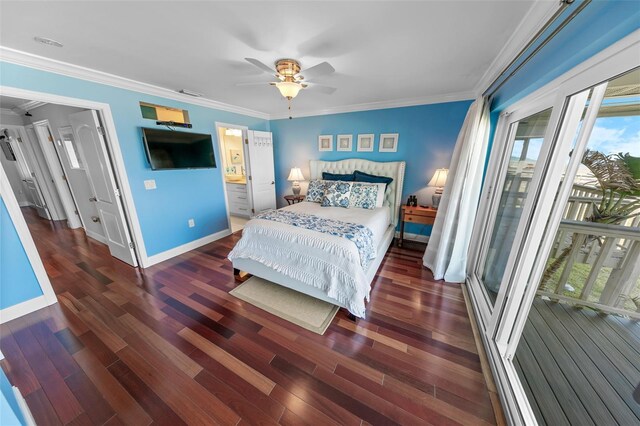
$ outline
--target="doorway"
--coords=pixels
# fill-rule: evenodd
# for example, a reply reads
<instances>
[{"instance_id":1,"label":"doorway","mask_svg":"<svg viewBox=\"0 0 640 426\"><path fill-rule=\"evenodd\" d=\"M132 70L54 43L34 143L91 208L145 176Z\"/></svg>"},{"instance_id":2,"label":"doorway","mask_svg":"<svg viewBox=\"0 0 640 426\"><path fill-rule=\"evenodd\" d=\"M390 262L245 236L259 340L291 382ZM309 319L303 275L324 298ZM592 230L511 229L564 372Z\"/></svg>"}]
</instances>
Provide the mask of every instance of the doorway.
<instances>
[{"instance_id":1,"label":"doorway","mask_svg":"<svg viewBox=\"0 0 640 426\"><path fill-rule=\"evenodd\" d=\"M276 208L275 189L275 174L272 133L268 132L248 130L247 127L224 123L216 123L217 134L222 165L221 170L224 186L230 228L232 232L239 232L253 215L262 211Z\"/></svg>"},{"instance_id":2,"label":"doorway","mask_svg":"<svg viewBox=\"0 0 640 426\"><path fill-rule=\"evenodd\" d=\"M224 124L226 125L217 124L217 130L220 152L222 160L222 167L226 198L228 209L231 232L234 233L242 230L245 224L252 215L252 202L248 188L247 160L248 156L245 151L246 127Z\"/></svg>"},{"instance_id":3,"label":"doorway","mask_svg":"<svg viewBox=\"0 0 640 426\"><path fill-rule=\"evenodd\" d=\"M138 262L126 214L121 201L119 186L116 181L101 116L98 111L61 104L38 102L32 99L16 98L3 95L0 99L2 110L0 121L3 147L2 166L8 178L10 187L17 199L28 225L34 225L36 216L55 229L81 229L86 237L106 246L112 256L131 266L137 266Z\"/></svg>"}]
</instances>

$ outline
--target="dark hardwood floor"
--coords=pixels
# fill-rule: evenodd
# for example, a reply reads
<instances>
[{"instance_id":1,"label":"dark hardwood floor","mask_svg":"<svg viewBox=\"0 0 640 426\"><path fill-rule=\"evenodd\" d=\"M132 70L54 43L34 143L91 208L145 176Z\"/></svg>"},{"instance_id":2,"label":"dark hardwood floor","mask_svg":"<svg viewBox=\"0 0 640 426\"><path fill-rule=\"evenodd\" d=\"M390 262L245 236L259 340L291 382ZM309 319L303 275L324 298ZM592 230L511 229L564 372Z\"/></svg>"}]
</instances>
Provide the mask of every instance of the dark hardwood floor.
<instances>
[{"instance_id":1,"label":"dark hardwood floor","mask_svg":"<svg viewBox=\"0 0 640 426\"><path fill-rule=\"evenodd\" d=\"M496 424L490 398L483 376L461 287L433 281L431 273L422 267L423 246L391 247L375 279L366 320L351 321L340 311L324 336L314 334L239 300L227 293L235 286L231 265L226 256L240 235L233 235L145 270L134 269L112 258L105 246L85 237L82 230L71 230L42 220L25 208L27 220L60 303L2 325L0 347L6 358L1 364L11 382L20 389L39 425L58 424L167 424L349 424Z\"/></svg>"}]
</instances>

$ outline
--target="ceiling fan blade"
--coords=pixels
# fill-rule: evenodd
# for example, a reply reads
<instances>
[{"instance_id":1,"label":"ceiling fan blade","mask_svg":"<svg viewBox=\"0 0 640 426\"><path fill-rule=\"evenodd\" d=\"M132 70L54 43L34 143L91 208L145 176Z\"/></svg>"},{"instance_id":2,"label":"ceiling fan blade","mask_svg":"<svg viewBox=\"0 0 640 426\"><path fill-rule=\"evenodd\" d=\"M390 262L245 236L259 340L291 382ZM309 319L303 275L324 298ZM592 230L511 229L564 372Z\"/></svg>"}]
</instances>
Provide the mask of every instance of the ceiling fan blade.
<instances>
[{"instance_id":1,"label":"ceiling fan blade","mask_svg":"<svg viewBox=\"0 0 640 426\"><path fill-rule=\"evenodd\" d=\"M240 82L242 83L237 83L234 85L239 86L259 86L264 85L264 86L268 85L272 85L276 83L277 82Z\"/></svg>"},{"instance_id":2,"label":"ceiling fan blade","mask_svg":"<svg viewBox=\"0 0 640 426\"><path fill-rule=\"evenodd\" d=\"M245 60L261 70L267 73L271 74L275 74L275 69L270 67L266 65L262 62L254 58L245 58Z\"/></svg>"},{"instance_id":3,"label":"ceiling fan blade","mask_svg":"<svg viewBox=\"0 0 640 426\"><path fill-rule=\"evenodd\" d=\"M305 82L304 85L308 85L309 89L311 89L318 92L326 94L333 94L337 89L333 87L317 84Z\"/></svg>"},{"instance_id":4,"label":"ceiling fan blade","mask_svg":"<svg viewBox=\"0 0 640 426\"><path fill-rule=\"evenodd\" d=\"M326 61L321 63L307 69L301 70L303 71L297 75L303 76L305 80L312 80L321 76L329 74L335 72L335 69Z\"/></svg>"}]
</instances>

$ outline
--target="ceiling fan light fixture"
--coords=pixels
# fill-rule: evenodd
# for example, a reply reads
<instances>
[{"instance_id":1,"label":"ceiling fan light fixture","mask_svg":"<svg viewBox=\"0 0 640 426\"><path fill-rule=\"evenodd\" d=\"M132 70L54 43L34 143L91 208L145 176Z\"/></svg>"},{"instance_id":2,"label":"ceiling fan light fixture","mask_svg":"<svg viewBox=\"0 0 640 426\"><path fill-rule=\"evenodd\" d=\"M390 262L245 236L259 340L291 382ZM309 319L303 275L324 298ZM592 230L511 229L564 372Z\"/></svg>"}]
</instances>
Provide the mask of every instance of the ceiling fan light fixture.
<instances>
[{"instance_id":1,"label":"ceiling fan light fixture","mask_svg":"<svg viewBox=\"0 0 640 426\"><path fill-rule=\"evenodd\" d=\"M303 88L302 84L295 82L286 81L282 81L275 84L282 96L288 99L292 99L296 97L301 89Z\"/></svg>"}]
</instances>

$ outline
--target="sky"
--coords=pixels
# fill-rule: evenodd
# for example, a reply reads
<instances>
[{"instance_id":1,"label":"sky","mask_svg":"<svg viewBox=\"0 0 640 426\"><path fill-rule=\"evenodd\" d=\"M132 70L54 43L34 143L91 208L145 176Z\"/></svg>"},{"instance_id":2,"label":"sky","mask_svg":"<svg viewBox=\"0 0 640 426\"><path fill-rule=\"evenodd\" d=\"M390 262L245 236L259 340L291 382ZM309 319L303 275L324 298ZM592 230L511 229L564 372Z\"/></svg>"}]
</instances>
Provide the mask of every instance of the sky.
<instances>
[{"instance_id":1,"label":"sky","mask_svg":"<svg viewBox=\"0 0 640 426\"><path fill-rule=\"evenodd\" d=\"M633 156L640 157L640 116L629 116L625 117L603 117L597 119L591 134L588 144L588 149L597 150L605 154L620 153L628 153Z\"/></svg>"}]
</instances>

